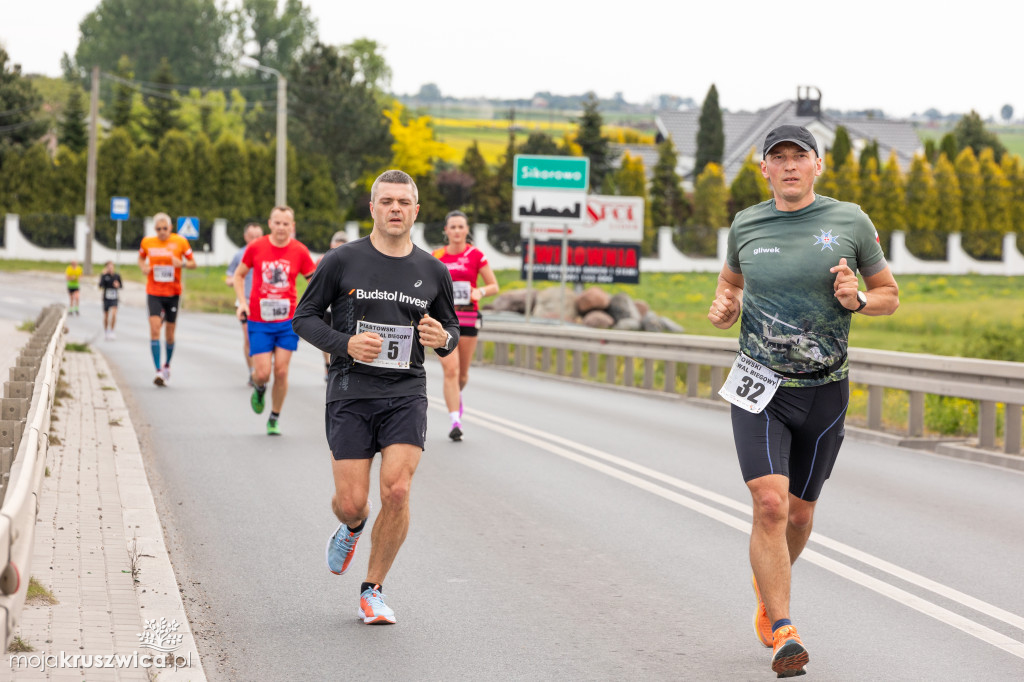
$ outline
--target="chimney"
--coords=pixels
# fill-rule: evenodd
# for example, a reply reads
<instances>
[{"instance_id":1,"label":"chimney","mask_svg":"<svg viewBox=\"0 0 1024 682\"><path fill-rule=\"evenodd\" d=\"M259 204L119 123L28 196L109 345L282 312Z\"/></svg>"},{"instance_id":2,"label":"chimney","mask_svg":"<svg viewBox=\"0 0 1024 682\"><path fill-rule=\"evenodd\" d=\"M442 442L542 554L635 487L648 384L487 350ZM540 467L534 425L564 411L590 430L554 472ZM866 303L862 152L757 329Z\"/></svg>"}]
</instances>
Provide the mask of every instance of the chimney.
<instances>
[{"instance_id":1,"label":"chimney","mask_svg":"<svg viewBox=\"0 0 1024 682\"><path fill-rule=\"evenodd\" d=\"M819 89L814 86L798 86L797 91L797 105L796 112L797 116L819 118L821 114L821 94Z\"/></svg>"}]
</instances>

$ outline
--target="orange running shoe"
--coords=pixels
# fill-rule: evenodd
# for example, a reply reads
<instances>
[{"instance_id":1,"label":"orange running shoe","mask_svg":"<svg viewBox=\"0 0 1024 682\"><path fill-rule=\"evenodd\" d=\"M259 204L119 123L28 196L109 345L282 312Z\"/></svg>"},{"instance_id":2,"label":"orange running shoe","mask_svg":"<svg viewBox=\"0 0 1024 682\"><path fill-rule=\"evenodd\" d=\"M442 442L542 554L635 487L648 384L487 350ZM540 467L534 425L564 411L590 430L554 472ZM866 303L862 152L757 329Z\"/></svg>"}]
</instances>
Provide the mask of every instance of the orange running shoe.
<instances>
[{"instance_id":1,"label":"orange running shoe","mask_svg":"<svg viewBox=\"0 0 1024 682\"><path fill-rule=\"evenodd\" d=\"M761 644L768 648L773 648L772 623L768 616L765 606L760 594L756 579L752 573L752 584L757 600L757 608L754 614L753 623L756 635Z\"/></svg>"},{"instance_id":2,"label":"orange running shoe","mask_svg":"<svg viewBox=\"0 0 1024 682\"><path fill-rule=\"evenodd\" d=\"M805 674L804 666L809 662L809 655L796 630L795 626L787 625L780 628L773 633L774 651L771 666L772 670L776 672L780 678L797 676Z\"/></svg>"}]
</instances>

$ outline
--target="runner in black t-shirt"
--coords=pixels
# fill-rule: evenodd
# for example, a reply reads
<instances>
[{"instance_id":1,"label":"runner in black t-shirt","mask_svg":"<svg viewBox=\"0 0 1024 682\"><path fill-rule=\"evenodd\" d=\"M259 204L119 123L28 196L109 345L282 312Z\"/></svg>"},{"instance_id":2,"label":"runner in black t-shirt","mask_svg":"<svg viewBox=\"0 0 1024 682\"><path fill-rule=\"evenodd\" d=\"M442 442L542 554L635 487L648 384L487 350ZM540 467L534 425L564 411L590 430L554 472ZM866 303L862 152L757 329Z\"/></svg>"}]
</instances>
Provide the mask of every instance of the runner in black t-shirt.
<instances>
[{"instance_id":1,"label":"runner in black t-shirt","mask_svg":"<svg viewBox=\"0 0 1024 682\"><path fill-rule=\"evenodd\" d=\"M340 575L347 572L370 511L369 492L371 463L376 452L381 452L380 489L381 506L374 534L366 581L360 587L360 616L365 623L395 623L395 613L382 600L381 586L409 529L409 488L423 449L426 431L426 384L423 363L425 345L444 356L456 349L459 333L451 278L445 265L411 243L410 231L418 212L418 192L414 180L403 171L390 170L378 177L372 186L370 208L375 223L370 236L334 248L324 256L295 313L292 325L298 335L331 356L325 419L328 444L332 452L336 491L331 504L340 524L329 540L326 553L329 570ZM322 317L329 306L333 313L332 325L327 326Z\"/></svg>"},{"instance_id":2,"label":"runner in black t-shirt","mask_svg":"<svg viewBox=\"0 0 1024 682\"><path fill-rule=\"evenodd\" d=\"M99 286L103 291L103 315L105 339L109 341L116 339L115 328L120 289L122 288L122 281L120 275L115 272L115 267L113 261L107 261L99 280Z\"/></svg>"}]
</instances>

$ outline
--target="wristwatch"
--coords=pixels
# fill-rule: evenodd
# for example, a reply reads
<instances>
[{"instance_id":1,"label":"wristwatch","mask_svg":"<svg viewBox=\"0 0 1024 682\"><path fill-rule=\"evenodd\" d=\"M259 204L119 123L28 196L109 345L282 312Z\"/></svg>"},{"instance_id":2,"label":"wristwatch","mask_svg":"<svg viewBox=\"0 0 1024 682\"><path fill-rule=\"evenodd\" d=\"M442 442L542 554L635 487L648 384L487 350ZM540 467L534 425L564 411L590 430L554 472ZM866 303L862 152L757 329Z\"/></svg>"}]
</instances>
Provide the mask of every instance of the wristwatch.
<instances>
[{"instance_id":1,"label":"wristwatch","mask_svg":"<svg viewBox=\"0 0 1024 682\"><path fill-rule=\"evenodd\" d=\"M450 350L449 346L452 340L452 335L446 330L445 329L446 336L446 340L443 346L444 350Z\"/></svg>"},{"instance_id":2,"label":"wristwatch","mask_svg":"<svg viewBox=\"0 0 1024 682\"><path fill-rule=\"evenodd\" d=\"M867 298L865 293L859 290L858 290L856 295L859 302L859 306L852 312L859 312L868 304Z\"/></svg>"}]
</instances>

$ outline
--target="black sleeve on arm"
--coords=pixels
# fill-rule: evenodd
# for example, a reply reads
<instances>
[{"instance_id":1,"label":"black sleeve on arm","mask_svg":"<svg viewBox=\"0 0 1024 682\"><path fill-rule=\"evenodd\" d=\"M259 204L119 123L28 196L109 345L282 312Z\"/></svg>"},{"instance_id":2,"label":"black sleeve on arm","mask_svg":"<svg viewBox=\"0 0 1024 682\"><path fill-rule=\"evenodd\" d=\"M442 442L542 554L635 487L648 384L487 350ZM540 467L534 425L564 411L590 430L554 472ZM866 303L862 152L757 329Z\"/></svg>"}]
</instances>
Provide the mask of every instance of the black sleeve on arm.
<instances>
[{"instance_id":1,"label":"black sleeve on arm","mask_svg":"<svg viewBox=\"0 0 1024 682\"><path fill-rule=\"evenodd\" d=\"M323 321L324 313L331 304L338 289L342 268L337 258L328 258L328 254L317 269L316 276L309 279L307 287L297 306L292 322L293 329L300 337L319 349L332 355L348 357L347 346L352 335L336 331Z\"/></svg>"},{"instance_id":2,"label":"black sleeve on arm","mask_svg":"<svg viewBox=\"0 0 1024 682\"><path fill-rule=\"evenodd\" d=\"M440 288L439 294L431 303L429 310L430 315L441 323L444 329L453 336L448 349L440 348L434 349L436 354L443 358L455 350L460 337L458 320L454 306L453 284L448 268L442 266L444 280Z\"/></svg>"}]
</instances>

